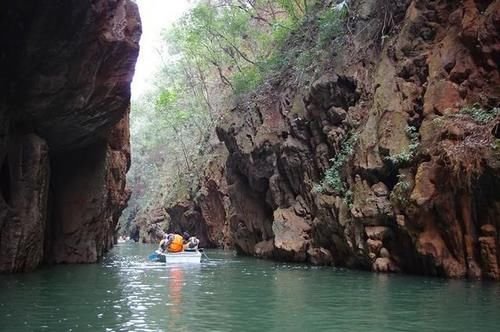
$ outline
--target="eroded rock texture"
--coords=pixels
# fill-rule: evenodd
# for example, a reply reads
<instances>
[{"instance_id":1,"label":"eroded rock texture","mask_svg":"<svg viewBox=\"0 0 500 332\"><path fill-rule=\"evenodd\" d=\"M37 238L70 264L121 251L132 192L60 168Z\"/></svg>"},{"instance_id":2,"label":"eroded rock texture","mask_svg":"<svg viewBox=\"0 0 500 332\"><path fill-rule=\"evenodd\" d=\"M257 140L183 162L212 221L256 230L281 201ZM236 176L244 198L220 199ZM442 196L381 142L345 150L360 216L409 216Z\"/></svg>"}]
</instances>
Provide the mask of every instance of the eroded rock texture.
<instances>
[{"instance_id":1,"label":"eroded rock texture","mask_svg":"<svg viewBox=\"0 0 500 332\"><path fill-rule=\"evenodd\" d=\"M477 103L485 110L498 106L500 101L500 1L455 1L399 0L385 6L376 1L365 0L350 2L349 37L331 58L330 69L307 89L294 89L286 82L279 82L270 90L248 102L238 104L217 131L229 151L226 174L230 206L228 218L231 241L239 252L263 257L361 268L384 272L400 271L439 276L499 279L500 169L498 118L483 123L459 112L462 108ZM315 190L332 161L346 155L339 171L340 186Z\"/></svg>"},{"instance_id":2,"label":"eroded rock texture","mask_svg":"<svg viewBox=\"0 0 500 332\"><path fill-rule=\"evenodd\" d=\"M134 222L129 236L136 241L147 243L158 243L166 233L180 233L187 232L191 235L195 235L200 241L200 247L207 248L225 248L231 246L231 242L228 217L231 206L229 199L225 170L225 165L228 153L223 143L218 140L214 133L205 151L209 157L202 169L197 182L166 208L161 201L139 212L132 214Z\"/></svg>"},{"instance_id":3,"label":"eroded rock texture","mask_svg":"<svg viewBox=\"0 0 500 332\"><path fill-rule=\"evenodd\" d=\"M130 163L128 120L131 81L137 56L141 27L137 6L128 0L68 1L4 1L0 6L0 32L3 44L0 54L1 75L0 80L0 163L1 167L0 224L0 271L21 271L35 268L42 262L95 262L112 244L112 234L121 211L125 206L129 194L125 187L125 175Z\"/></svg>"},{"instance_id":4,"label":"eroded rock texture","mask_svg":"<svg viewBox=\"0 0 500 332\"><path fill-rule=\"evenodd\" d=\"M225 176L225 162L227 158L227 151L221 143L212 147L211 158L205 168L204 173L200 181L199 188L194 197L189 197L176 203L167 209L169 223L167 231L179 233L186 231L198 237L200 241L200 246L205 248L216 247L223 248L228 246L230 242L229 233L229 226L227 221L230 207L227 184Z\"/></svg>"}]
</instances>

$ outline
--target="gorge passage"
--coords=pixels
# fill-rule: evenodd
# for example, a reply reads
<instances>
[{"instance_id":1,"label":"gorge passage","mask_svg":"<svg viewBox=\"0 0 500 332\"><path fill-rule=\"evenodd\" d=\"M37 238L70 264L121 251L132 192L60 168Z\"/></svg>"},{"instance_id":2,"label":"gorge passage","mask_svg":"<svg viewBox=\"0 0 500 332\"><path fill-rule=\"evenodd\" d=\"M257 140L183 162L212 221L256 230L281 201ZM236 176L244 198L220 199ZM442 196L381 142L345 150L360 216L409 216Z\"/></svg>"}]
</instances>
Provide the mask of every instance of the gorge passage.
<instances>
[{"instance_id":1,"label":"gorge passage","mask_svg":"<svg viewBox=\"0 0 500 332\"><path fill-rule=\"evenodd\" d=\"M283 67L282 72L243 97L234 99L234 106L224 111L215 131L222 144L214 144L214 157L208 162L196 187L187 198L167 207L160 206L159 217L136 222L141 239L155 242L157 231L188 231L199 236L205 246L235 248L239 253L271 259L351 267L382 272L403 272L457 278L499 279L500 168L499 125L500 1L480 0L448 1L402 0L394 1L348 0L348 12L342 27L342 35L326 47L310 82L298 83L294 67ZM2 98L0 102L0 270L8 272L31 270L43 263L79 263L97 261L112 244L115 227L130 194L125 185L125 175L130 165L128 118L131 80L142 26L135 3L126 0L81 2L75 0L62 3L49 1L11 1L1 5L1 33L6 45L0 52ZM318 33L314 12L302 23L313 36ZM293 49L307 38L297 33L289 37L286 47ZM315 10L319 13L334 7L330 1L318 1Z\"/></svg>"},{"instance_id":2,"label":"gorge passage","mask_svg":"<svg viewBox=\"0 0 500 332\"><path fill-rule=\"evenodd\" d=\"M178 231L186 230L199 235L205 246L234 248L241 254L280 260L344 266L382 272L403 272L455 278L499 279L499 148L499 41L500 1L349 1L347 16L330 41L314 54L315 40L321 40L326 14L334 10L331 2L322 3L286 42L281 55L289 64L253 92L236 99L217 126L217 134L224 146L213 145L213 157L206 167L197 188L187 197L164 208L160 203L136 218L139 231L136 235L143 241L155 241L163 230ZM312 57L313 72L310 82L301 81L304 71L300 66L307 56Z\"/></svg>"}]
</instances>

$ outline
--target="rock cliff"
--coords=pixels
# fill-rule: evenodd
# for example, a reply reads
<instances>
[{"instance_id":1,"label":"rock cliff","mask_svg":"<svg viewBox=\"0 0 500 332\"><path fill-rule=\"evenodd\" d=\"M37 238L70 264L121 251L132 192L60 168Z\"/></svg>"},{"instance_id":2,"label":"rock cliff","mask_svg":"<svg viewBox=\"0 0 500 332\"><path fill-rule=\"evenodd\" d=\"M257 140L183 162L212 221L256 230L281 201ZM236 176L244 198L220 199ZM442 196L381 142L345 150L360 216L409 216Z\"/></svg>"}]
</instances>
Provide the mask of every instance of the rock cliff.
<instances>
[{"instance_id":1,"label":"rock cliff","mask_svg":"<svg viewBox=\"0 0 500 332\"><path fill-rule=\"evenodd\" d=\"M139 48L138 43L142 30L137 6L129 0L65 1L23 1L4 1L0 6L0 32L3 44L0 54L1 77L0 122L0 271L11 272L34 269L43 262L66 263L94 262L112 245L115 226L129 195L125 185L125 175L130 163L128 120L131 81Z\"/></svg>"},{"instance_id":2,"label":"rock cliff","mask_svg":"<svg viewBox=\"0 0 500 332\"><path fill-rule=\"evenodd\" d=\"M232 246L227 218L231 206L228 195L228 191L225 173L225 165L228 153L223 143L218 140L214 132L205 148L205 159L199 163L193 173L201 173L195 178L190 179L190 184L182 190L176 191L179 195L174 198L165 199L161 193L154 203L138 208L130 214L130 219L133 223L129 231L130 238L137 242L148 243L158 243L166 233L173 232L181 234L185 232L197 236L200 241L200 246L204 248L227 248Z\"/></svg>"},{"instance_id":3,"label":"rock cliff","mask_svg":"<svg viewBox=\"0 0 500 332\"><path fill-rule=\"evenodd\" d=\"M500 192L499 104L500 100L500 1L482 0L447 1L413 0L384 1L360 0L349 2L348 32L342 45L333 52L321 77L305 88L294 86L283 75L271 86L247 100L240 101L218 128L218 135L229 151L225 173L230 204L226 217L227 226L219 228L240 253L268 258L352 267L384 272L395 271L458 278L462 277L500 279L500 242L499 238Z\"/></svg>"},{"instance_id":4,"label":"rock cliff","mask_svg":"<svg viewBox=\"0 0 500 332\"><path fill-rule=\"evenodd\" d=\"M168 232L172 232L181 233L185 231L197 236L200 241L200 246L206 248L212 248L216 247L221 248L231 247L232 242L228 222L228 216L230 212L231 205L228 194L228 189L225 175L225 164L228 154L223 144L219 143L210 147L210 158L205 168L198 185L197 191L191 196L186 197L166 209L168 222L167 228ZM153 239L157 240L158 236Z\"/></svg>"}]
</instances>

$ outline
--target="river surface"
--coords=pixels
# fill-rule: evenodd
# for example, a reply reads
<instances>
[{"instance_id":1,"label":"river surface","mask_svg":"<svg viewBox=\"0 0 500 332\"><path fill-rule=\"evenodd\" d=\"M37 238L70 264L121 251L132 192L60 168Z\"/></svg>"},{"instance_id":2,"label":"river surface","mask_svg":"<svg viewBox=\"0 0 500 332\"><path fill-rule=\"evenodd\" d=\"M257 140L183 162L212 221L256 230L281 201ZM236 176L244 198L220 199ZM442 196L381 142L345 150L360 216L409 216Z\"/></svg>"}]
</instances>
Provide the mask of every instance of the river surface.
<instances>
[{"instance_id":1,"label":"river surface","mask_svg":"<svg viewBox=\"0 0 500 332\"><path fill-rule=\"evenodd\" d=\"M130 243L117 245L99 264L55 266L26 274L0 276L0 331L267 331L500 331L500 287L497 283L454 281L431 278L379 274L326 267L319 267L273 262L237 256L230 252L218 251L206 251L210 259L197 266L166 266L160 263L149 263L146 258L154 246Z\"/></svg>"}]
</instances>

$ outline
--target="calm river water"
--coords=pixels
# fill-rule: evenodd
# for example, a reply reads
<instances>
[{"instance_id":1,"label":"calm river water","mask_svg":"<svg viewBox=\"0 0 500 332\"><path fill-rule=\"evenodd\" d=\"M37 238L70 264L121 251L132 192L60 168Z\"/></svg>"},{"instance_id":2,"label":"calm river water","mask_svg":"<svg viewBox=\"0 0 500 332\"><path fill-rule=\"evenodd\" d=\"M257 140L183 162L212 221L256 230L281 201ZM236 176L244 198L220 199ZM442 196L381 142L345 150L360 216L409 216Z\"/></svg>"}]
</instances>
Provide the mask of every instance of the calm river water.
<instances>
[{"instance_id":1,"label":"calm river water","mask_svg":"<svg viewBox=\"0 0 500 332\"><path fill-rule=\"evenodd\" d=\"M432 278L377 274L340 269L279 263L236 256L229 252L207 251L211 260L203 262L200 266L166 266L160 263L149 263L146 258L154 246L130 243L117 245L100 264L57 266L26 274L0 276L0 331L254 331L500 331L500 285L492 283L449 281Z\"/></svg>"}]
</instances>

